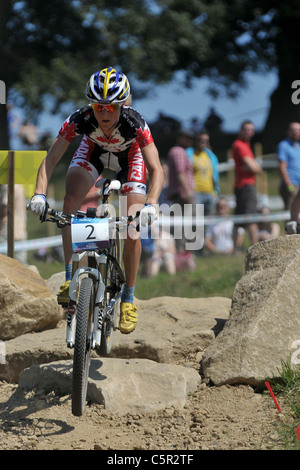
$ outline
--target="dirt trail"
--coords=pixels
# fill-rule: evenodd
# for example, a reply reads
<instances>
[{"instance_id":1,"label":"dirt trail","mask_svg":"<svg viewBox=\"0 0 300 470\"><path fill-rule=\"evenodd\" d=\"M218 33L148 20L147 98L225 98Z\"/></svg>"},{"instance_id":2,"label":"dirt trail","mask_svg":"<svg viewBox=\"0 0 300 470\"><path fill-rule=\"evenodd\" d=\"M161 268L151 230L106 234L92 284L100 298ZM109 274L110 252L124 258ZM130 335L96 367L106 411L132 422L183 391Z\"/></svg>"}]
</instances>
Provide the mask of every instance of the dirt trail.
<instances>
[{"instance_id":1,"label":"dirt trail","mask_svg":"<svg viewBox=\"0 0 300 470\"><path fill-rule=\"evenodd\" d=\"M15 385L0 383L0 450L175 450L256 450L283 449L276 430L277 425L284 417L284 410L279 414L268 393L258 394L249 386L231 386L211 387L204 384L190 397L184 409L169 408L155 413L118 416L106 411L103 406L94 404L87 406L84 415L80 418L72 416L70 396L58 397L54 393L46 394L40 390L26 392Z\"/></svg>"}]
</instances>

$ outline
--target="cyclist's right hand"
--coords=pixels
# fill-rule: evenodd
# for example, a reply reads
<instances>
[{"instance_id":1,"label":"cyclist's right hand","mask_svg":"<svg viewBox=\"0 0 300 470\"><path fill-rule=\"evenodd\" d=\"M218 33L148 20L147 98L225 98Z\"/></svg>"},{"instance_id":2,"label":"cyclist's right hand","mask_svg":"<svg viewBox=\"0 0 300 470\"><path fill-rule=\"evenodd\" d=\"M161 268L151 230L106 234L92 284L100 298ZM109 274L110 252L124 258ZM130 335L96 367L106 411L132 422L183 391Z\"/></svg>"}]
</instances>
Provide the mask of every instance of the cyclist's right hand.
<instances>
[{"instance_id":1,"label":"cyclist's right hand","mask_svg":"<svg viewBox=\"0 0 300 470\"><path fill-rule=\"evenodd\" d=\"M41 194L37 194L33 196L32 197L29 204L29 206L30 210L38 214L42 217L43 217L46 211L46 209L48 205L47 200L45 195Z\"/></svg>"}]
</instances>

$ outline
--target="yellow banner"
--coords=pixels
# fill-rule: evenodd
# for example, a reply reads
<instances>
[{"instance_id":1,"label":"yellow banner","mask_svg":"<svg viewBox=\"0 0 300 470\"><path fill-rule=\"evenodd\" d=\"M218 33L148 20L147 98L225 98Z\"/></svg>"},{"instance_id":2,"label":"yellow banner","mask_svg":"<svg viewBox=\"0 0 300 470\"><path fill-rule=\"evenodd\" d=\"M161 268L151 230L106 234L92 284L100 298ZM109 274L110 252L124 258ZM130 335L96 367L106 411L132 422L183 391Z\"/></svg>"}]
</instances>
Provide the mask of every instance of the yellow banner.
<instances>
[{"instance_id":1,"label":"yellow banner","mask_svg":"<svg viewBox=\"0 0 300 470\"><path fill-rule=\"evenodd\" d=\"M37 172L40 165L42 161L45 157L47 153L46 151L14 151L14 180L15 184L34 185L36 181ZM0 151L0 184L8 184L8 151Z\"/></svg>"}]
</instances>

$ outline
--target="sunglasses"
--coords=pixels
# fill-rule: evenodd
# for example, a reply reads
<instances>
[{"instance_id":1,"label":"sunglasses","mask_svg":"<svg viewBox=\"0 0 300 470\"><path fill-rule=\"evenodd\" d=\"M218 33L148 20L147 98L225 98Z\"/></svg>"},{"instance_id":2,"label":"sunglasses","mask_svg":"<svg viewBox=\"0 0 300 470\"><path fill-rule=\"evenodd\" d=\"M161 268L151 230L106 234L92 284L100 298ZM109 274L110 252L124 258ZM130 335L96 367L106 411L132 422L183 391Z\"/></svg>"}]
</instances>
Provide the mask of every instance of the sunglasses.
<instances>
[{"instance_id":1,"label":"sunglasses","mask_svg":"<svg viewBox=\"0 0 300 470\"><path fill-rule=\"evenodd\" d=\"M100 112L104 110L108 111L109 112L113 112L120 109L121 108L121 104L117 103L109 104L96 104L92 103L92 106L93 110Z\"/></svg>"}]
</instances>

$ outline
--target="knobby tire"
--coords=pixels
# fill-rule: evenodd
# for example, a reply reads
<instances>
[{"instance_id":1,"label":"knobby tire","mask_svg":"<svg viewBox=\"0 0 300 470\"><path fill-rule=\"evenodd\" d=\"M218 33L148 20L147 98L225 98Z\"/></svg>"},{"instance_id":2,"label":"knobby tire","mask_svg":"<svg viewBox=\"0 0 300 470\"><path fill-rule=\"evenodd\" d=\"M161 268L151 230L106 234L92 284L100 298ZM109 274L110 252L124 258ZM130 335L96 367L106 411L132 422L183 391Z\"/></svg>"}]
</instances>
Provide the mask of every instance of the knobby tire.
<instances>
[{"instance_id":1,"label":"knobby tire","mask_svg":"<svg viewBox=\"0 0 300 470\"><path fill-rule=\"evenodd\" d=\"M76 416L81 416L84 411L86 399L90 361L91 346L93 322L92 323L93 311L93 282L91 278L83 278L81 284L79 294L77 312L77 319L74 351L72 385L72 413Z\"/></svg>"},{"instance_id":2,"label":"knobby tire","mask_svg":"<svg viewBox=\"0 0 300 470\"><path fill-rule=\"evenodd\" d=\"M115 330L117 326L118 315L119 315L120 302L115 302L111 316L111 321L104 321L102 327L102 331L100 349L100 354L104 356L109 355L112 349L114 341ZM112 260L108 258L107 259L104 283L108 289L105 301L107 306L113 296L113 293L109 293L109 289L121 289L121 283L120 276L117 269ZM120 266L121 263L121 242L119 237L119 233L116 229L114 236L111 240L109 254L117 261Z\"/></svg>"}]
</instances>

